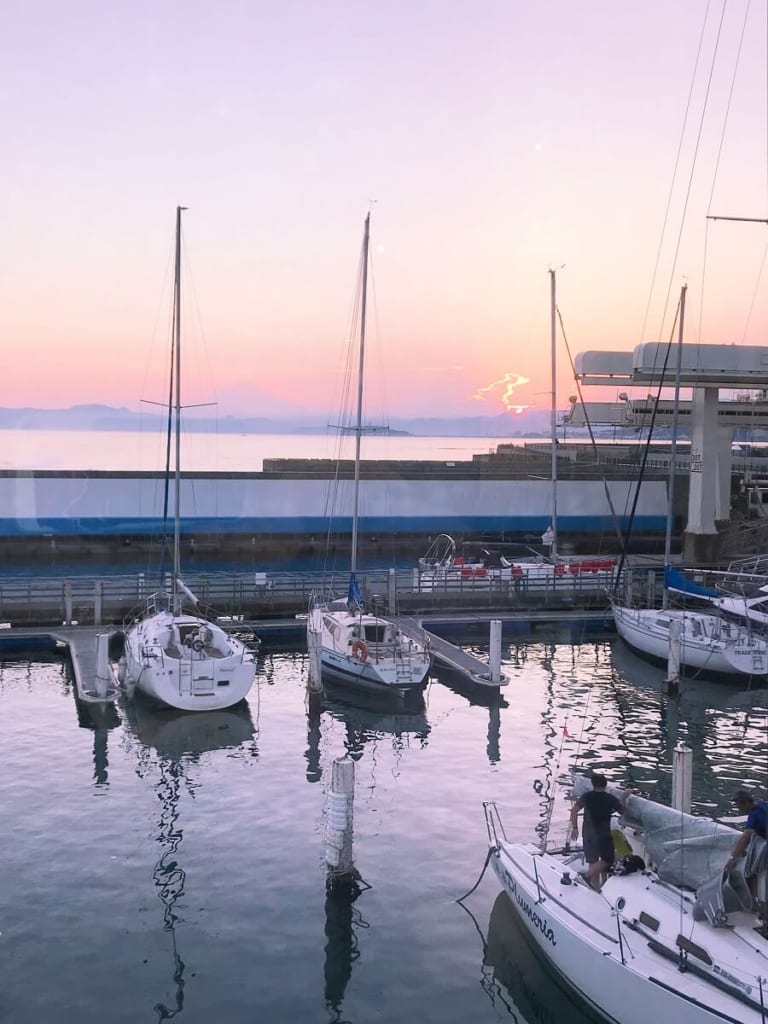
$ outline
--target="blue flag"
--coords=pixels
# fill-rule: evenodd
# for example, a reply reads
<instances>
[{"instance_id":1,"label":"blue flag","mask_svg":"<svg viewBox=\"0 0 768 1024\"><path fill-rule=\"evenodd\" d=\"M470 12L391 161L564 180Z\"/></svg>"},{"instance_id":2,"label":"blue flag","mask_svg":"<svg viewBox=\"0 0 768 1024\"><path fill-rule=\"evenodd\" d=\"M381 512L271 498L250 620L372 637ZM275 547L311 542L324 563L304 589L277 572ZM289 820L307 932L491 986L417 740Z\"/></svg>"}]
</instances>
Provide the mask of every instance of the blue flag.
<instances>
[{"instance_id":1,"label":"blue flag","mask_svg":"<svg viewBox=\"0 0 768 1024\"><path fill-rule=\"evenodd\" d=\"M362 606L363 602L363 596L354 573L352 573L350 577L348 596L348 604Z\"/></svg>"}]
</instances>

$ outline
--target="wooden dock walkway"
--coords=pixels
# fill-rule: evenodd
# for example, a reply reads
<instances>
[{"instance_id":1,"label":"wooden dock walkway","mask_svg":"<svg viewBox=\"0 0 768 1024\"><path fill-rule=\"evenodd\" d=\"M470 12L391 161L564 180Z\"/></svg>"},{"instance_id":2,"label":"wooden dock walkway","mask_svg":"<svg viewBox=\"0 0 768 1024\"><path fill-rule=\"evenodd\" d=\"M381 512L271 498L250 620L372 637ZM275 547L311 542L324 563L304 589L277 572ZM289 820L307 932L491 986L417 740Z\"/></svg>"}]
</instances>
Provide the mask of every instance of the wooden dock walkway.
<instances>
[{"instance_id":1,"label":"wooden dock walkway","mask_svg":"<svg viewBox=\"0 0 768 1024\"><path fill-rule=\"evenodd\" d=\"M508 684L508 680L502 675L499 681L492 681L489 665L422 626L416 619L400 617L395 620L403 633L417 640L425 633L431 646L433 660L473 685L488 690L496 690Z\"/></svg>"}]
</instances>

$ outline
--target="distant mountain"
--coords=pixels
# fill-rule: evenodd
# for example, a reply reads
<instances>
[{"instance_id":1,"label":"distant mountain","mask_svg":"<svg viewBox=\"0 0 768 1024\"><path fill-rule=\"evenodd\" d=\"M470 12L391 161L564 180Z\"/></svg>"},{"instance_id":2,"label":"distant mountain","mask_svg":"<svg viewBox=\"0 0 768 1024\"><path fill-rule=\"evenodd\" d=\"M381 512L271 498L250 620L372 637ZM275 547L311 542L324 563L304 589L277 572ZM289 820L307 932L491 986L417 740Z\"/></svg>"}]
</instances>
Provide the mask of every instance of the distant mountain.
<instances>
[{"instance_id":1,"label":"distant mountain","mask_svg":"<svg viewBox=\"0 0 768 1024\"><path fill-rule=\"evenodd\" d=\"M14 408L0 407L0 429L112 431L165 430L167 423L165 413L139 413L124 407L114 407L98 404L84 404L61 409ZM368 432L438 436L515 437L549 435L549 412L531 410L518 415L504 413L490 416L452 417L392 417L387 428L363 428ZM216 418L199 415L187 415L184 422L185 431L249 434L326 433L330 428L327 419L319 415L297 414L275 418L225 415Z\"/></svg>"}]
</instances>

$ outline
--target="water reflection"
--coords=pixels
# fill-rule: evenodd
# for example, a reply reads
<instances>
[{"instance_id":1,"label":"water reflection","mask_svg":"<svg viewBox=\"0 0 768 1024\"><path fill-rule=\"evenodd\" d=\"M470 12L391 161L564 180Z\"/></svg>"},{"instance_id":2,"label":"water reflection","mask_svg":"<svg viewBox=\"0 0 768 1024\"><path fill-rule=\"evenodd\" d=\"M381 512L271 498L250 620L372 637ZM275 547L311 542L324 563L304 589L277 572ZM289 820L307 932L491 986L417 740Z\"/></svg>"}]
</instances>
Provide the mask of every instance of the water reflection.
<instances>
[{"instance_id":1,"label":"water reflection","mask_svg":"<svg viewBox=\"0 0 768 1024\"><path fill-rule=\"evenodd\" d=\"M324 692L307 696L307 743L304 755L306 763L306 778L309 783L319 782L322 778L321 751L323 714L341 723L345 729L344 751L354 760L359 760L366 745L391 736L392 749L396 752L416 742L422 748L427 745L430 730L423 695L417 694L408 697L406 705L386 694L381 696L364 693L350 694L348 689L325 682Z\"/></svg>"},{"instance_id":2,"label":"water reflection","mask_svg":"<svg viewBox=\"0 0 768 1024\"><path fill-rule=\"evenodd\" d=\"M76 700L75 702L79 727L93 732L93 773L95 788L100 789L108 786L108 770L109 766L108 751L108 739L109 731L118 727L121 723L117 710L113 702L88 703Z\"/></svg>"},{"instance_id":3,"label":"water reflection","mask_svg":"<svg viewBox=\"0 0 768 1024\"><path fill-rule=\"evenodd\" d=\"M324 1000L332 1024L342 1024L342 1009L348 983L351 977L353 965L360 955L356 930L369 928L368 924L354 905L361 894L368 886L363 882L354 880L348 885L330 887L327 892L325 906L325 934L326 938L324 972Z\"/></svg>"},{"instance_id":4,"label":"water reflection","mask_svg":"<svg viewBox=\"0 0 768 1024\"><path fill-rule=\"evenodd\" d=\"M177 943L177 927L182 921L177 911L185 891L186 873L179 855L184 835L180 822L180 808L183 792L193 795L198 785L189 771L207 751L236 750L240 756L257 758L256 731L249 706L246 702L225 710L217 711L183 712L158 708L139 699L125 703L126 728L139 740L136 771L140 778L157 777L153 787L161 804L154 837L161 853L153 868L153 884L163 908L163 929L170 937L173 965L173 1005L158 1002L152 1007L159 1021L170 1020L183 1012L186 965Z\"/></svg>"},{"instance_id":5,"label":"water reflection","mask_svg":"<svg viewBox=\"0 0 768 1024\"><path fill-rule=\"evenodd\" d=\"M484 951L483 966L492 968L492 978L484 977L483 986L494 1006L521 1024L597 1024L602 1020L582 1006L573 992L564 988L558 978L543 962L528 940L506 893L502 891L496 898L490 916L487 940Z\"/></svg>"}]
</instances>

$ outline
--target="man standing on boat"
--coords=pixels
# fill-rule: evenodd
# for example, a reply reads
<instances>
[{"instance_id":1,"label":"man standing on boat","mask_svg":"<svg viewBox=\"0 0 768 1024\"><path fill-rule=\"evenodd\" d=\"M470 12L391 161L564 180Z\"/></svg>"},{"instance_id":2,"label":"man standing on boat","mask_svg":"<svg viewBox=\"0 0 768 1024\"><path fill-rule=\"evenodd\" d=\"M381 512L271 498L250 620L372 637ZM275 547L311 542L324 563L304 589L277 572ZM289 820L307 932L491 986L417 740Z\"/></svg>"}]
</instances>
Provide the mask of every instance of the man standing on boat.
<instances>
[{"instance_id":1,"label":"man standing on boat","mask_svg":"<svg viewBox=\"0 0 768 1024\"><path fill-rule=\"evenodd\" d=\"M582 831L584 859L589 866L585 877L589 884L598 891L606 879L609 871L615 860L615 852L613 838L611 832L611 820L613 813L624 813L629 790L621 800L607 792L607 778L601 774L593 774L591 780L593 789L578 799L572 808L570 818L572 839L578 839L578 813L584 810L584 819Z\"/></svg>"},{"instance_id":2,"label":"man standing on boat","mask_svg":"<svg viewBox=\"0 0 768 1024\"><path fill-rule=\"evenodd\" d=\"M753 898L757 897L756 888L756 880L760 871L764 869L766 862L768 819L768 804L764 801L755 801L751 792L740 788L734 795L733 800L740 814L748 815L742 832L731 851L731 856L725 865L725 870L730 871L736 866L736 862L745 854L745 859L742 868L743 874L749 885ZM764 899L762 893L760 898Z\"/></svg>"}]
</instances>

